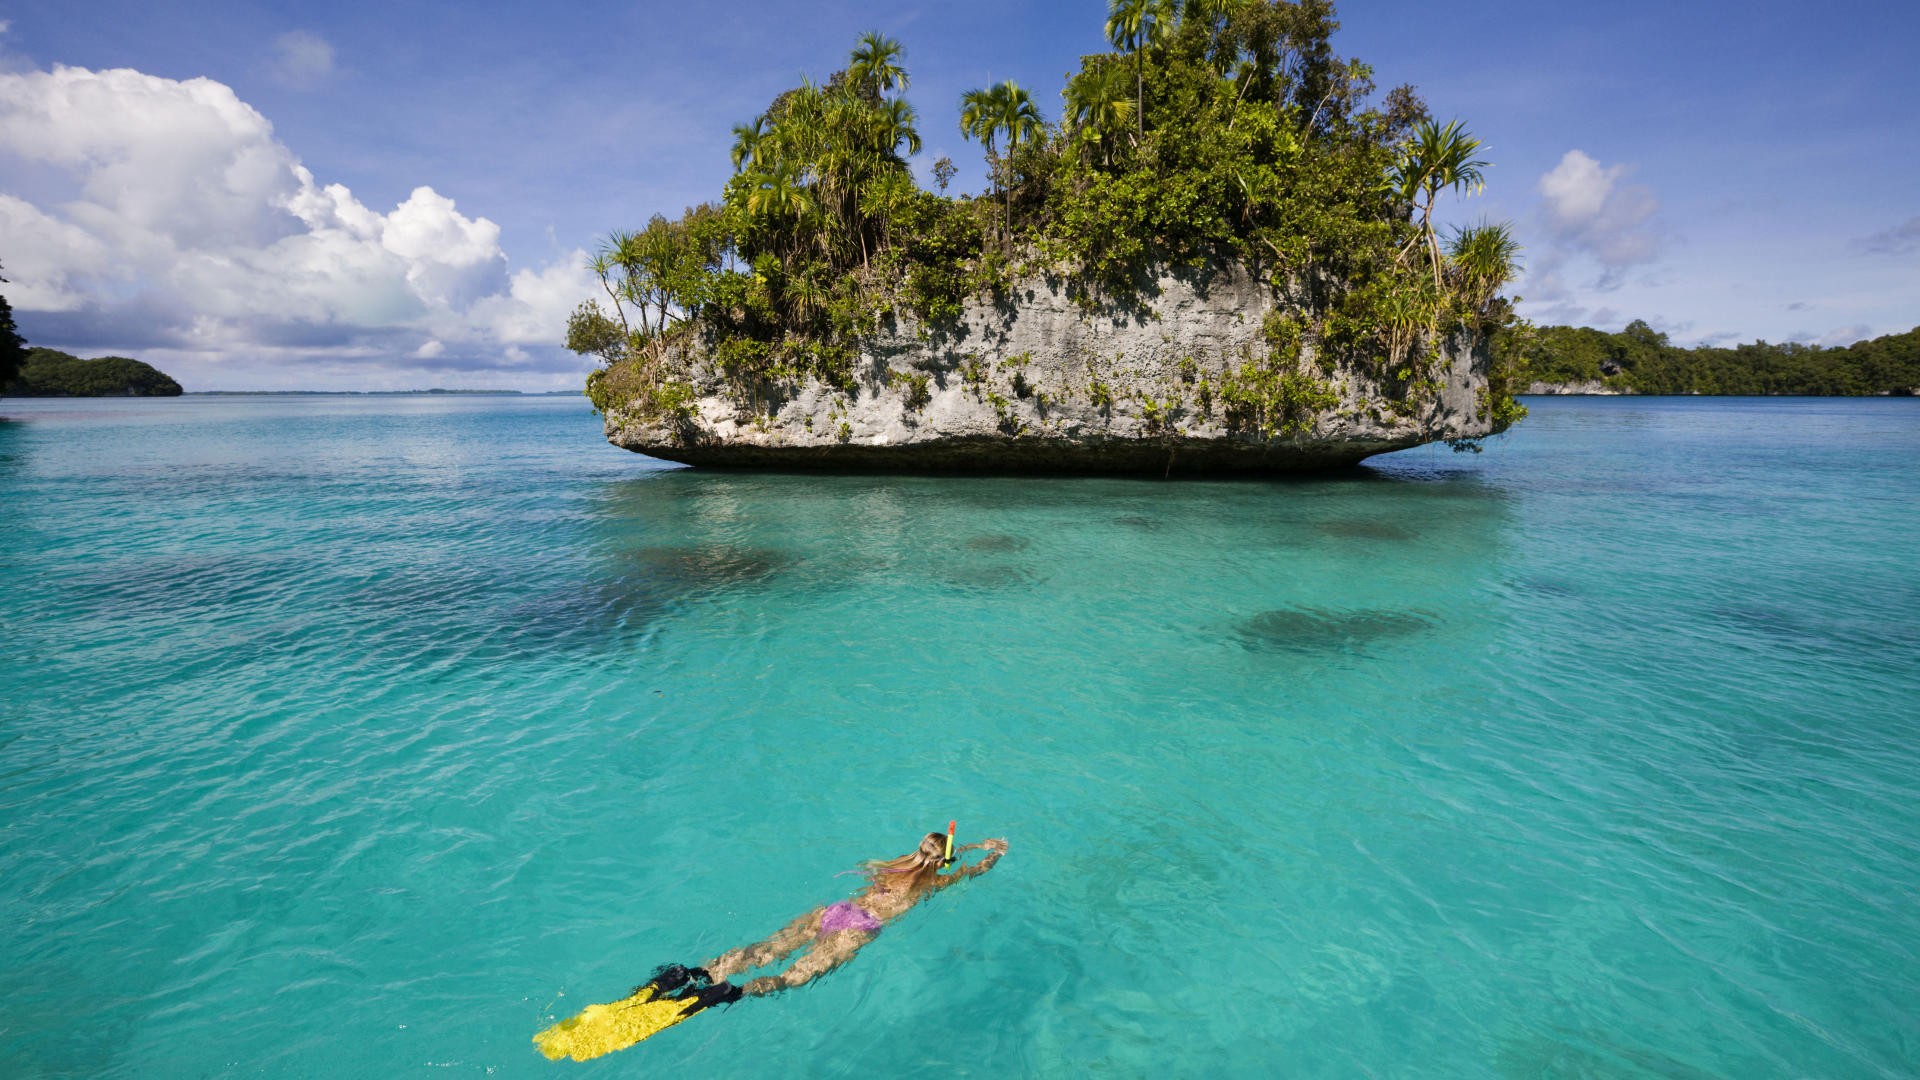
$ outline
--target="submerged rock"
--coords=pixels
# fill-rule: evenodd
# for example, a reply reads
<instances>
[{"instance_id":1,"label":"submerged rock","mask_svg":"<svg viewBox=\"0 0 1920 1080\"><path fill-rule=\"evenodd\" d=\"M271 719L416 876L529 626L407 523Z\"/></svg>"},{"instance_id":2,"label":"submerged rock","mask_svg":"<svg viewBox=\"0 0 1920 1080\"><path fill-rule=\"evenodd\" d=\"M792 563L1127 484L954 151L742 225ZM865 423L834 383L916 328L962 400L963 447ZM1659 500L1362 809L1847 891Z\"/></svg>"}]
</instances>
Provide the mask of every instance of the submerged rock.
<instances>
[{"instance_id":1,"label":"submerged rock","mask_svg":"<svg viewBox=\"0 0 1920 1080\"><path fill-rule=\"evenodd\" d=\"M633 451L694 465L775 469L927 472L1275 473L1349 466L1369 456L1441 440L1474 439L1496 432L1486 392L1489 355L1483 338L1461 330L1428 342L1430 362L1403 377L1317 355L1311 343L1277 365L1267 319L1298 315L1272 288L1236 264L1199 271L1162 271L1147 284L1138 303L1092 302L1061 277L1033 277L996 298L974 298L954 324L933 329L900 314L861 344L850 387L838 388L816 380L745 388L732 384L709 354L677 354L668 366L691 385L694 401L680 413L649 416L637 407L608 406L604 428L610 442Z\"/></svg>"},{"instance_id":2,"label":"submerged rock","mask_svg":"<svg viewBox=\"0 0 1920 1080\"><path fill-rule=\"evenodd\" d=\"M1332 611L1317 608L1285 608L1263 612L1242 622L1238 628L1241 639L1249 645L1295 651L1337 651L1363 647L1379 642L1414 635L1432 628L1434 620L1424 613L1386 610Z\"/></svg>"}]
</instances>

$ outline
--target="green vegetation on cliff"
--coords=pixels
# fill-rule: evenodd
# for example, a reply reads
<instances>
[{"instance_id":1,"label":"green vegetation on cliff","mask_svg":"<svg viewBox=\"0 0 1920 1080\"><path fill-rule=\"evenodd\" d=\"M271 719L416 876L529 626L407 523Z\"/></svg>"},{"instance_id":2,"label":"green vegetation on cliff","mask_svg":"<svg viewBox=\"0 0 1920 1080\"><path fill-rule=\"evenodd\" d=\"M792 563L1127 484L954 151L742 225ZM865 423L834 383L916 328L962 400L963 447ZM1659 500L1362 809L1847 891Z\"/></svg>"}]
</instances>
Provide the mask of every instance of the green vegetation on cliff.
<instances>
[{"instance_id":1,"label":"green vegetation on cliff","mask_svg":"<svg viewBox=\"0 0 1920 1080\"><path fill-rule=\"evenodd\" d=\"M24 365L5 390L9 396L41 397L179 396L183 388L173 379L141 361L115 356L81 359L57 350L36 347L27 351Z\"/></svg>"},{"instance_id":2,"label":"green vegetation on cliff","mask_svg":"<svg viewBox=\"0 0 1920 1080\"><path fill-rule=\"evenodd\" d=\"M1517 249L1506 225L1485 225L1441 238L1431 223L1438 198L1481 188L1480 145L1456 122L1438 125L1409 86L1376 95L1370 67L1333 54L1334 10L1330 0L1113 0L1105 29L1116 51L1084 57L1063 91L1064 114L1052 122L1029 91L1010 82L966 92L960 102L960 130L984 151L990 189L978 198L943 194L957 168L944 157L933 167L942 193L920 189L906 163L922 146L901 45L872 32L862 37L843 70L784 92L735 133L734 172L719 200L608 238L592 266L605 291L573 313L567 346L605 362L587 383L594 404L658 414L688 411L696 398L682 365L690 352L713 357L740 404L757 404L810 377L853 393L859 342L904 311L935 333L956 319L969 296L1010 303L1009 285L1035 273L1066 277L1086 305L1151 306L1147 276L1152 267L1242 264L1275 289L1294 323L1238 377L1250 386L1286 387L1290 401L1313 401L1336 364L1374 376L1409 408L1434 390L1438 343L1456 330L1482 336L1512 322L1511 306L1499 293L1514 272ZM1489 405L1502 427L1520 414L1502 372L1493 373Z\"/></svg>"},{"instance_id":3,"label":"green vegetation on cliff","mask_svg":"<svg viewBox=\"0 0 1920 1080\"><path fill-rule=\"evenodd\" d=\"M1757 342L1729 347L1684 348L1670 344L1666 335L1637 320L1618 333L1569 326L1517 327L1500 341L1500 348L1523 372L1520 383L1578 384L1598 383L1616 391L1656 395L1787 395L1850 396L1915 393L1920 387L1920 328L1839 347Z\"/></svg>"}]
</instances>

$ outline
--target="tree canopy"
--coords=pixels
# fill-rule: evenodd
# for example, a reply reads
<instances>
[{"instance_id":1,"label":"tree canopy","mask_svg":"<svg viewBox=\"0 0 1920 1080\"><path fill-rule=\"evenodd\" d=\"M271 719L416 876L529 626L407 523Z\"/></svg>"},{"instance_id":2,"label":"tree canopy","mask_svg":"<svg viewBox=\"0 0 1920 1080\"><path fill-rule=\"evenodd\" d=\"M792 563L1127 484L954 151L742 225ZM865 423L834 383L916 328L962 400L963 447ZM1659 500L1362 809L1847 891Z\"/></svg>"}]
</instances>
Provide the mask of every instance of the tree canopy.
<instances>
[{"instance_id":1,"label":"tree canopy","mask_svg":"<svg viewBox=\"0 0 1920 1080\"><path fill-rule=\"evenodd\" d=\"M26 342L18 332L10 305L4 295L0 295L0 393L4 393L17 376L27 357ZM0 283L4 283L6 279L0 276Z\"/></svg>"},{"instance_id":2,"label":"tree canopy","mask_svg":"<svg viewBox=\"0 0 1920 1080\"><path fill-rule=\"evenodd\" d=\"M641 401L665 409L687 400L669 361L681 344L715 357L743 398L761 387L811 376L846 387L859 341L902 311L935 328L958 316L966 297L1002 289L1025 273L1061 273L1081 284L1089 303L1129 295L1149 266L1244 264L1301 313L1300 341L1404 387L1427 386L1438 339L1456 328L1481 335L1513 318L1501 293L1519 258L1510 229L1490 224L1441 242L1431 225L1437 200L1473 193L1483 181L1482 147L1457 120L1437 125L1410 86L1377 94L1370 67L1335 55L1330 38L1338 26L1330 0L1113 0L1105 29L1116 50L1087 56L1068 79L1055 115L1029 90L1010 81L966 91L959 101L960 131L982 147L989 183L984 195L949 197L920 189L906 163L922 147L904 46L875 32L861 35L842 69L779 94L760 115L734 126L733 175L718 199L632 233L611 233L592 265L604 294L582 304L569 327L568 346L607 362L588 384L596 403Z\"/></svg>"},{"instance_id":3,"label":"tree canopy","mask_svg":"<svg viewBox=\"0 0 1920 1080\"><path fill-rule=\"evenodd\" d=\"M1597 383L1618 391L1652 394L1855 396L1885 394L1908 395L1920 390L1920 328L1837 347L1759 341L1728 347L1679 347L1642 320L1635 320L1618 333L1572 326L1520 327L1503 339L1502 345L1524 369L1523 380L1558 384Z\"/></svg>"},{"instance_id":4,"label":"tree canopy","mask_svg":"<svg viewBox=\"0 0 1920 1080\"><path fill-rule=\"evenodd\" d=\"M24 364L4 388L12 396L35 397L178 396L184 391L176 381L144 362L119 356L82 359L58 350L38 347L27 350Z\"/></svg>"}]
</instances>

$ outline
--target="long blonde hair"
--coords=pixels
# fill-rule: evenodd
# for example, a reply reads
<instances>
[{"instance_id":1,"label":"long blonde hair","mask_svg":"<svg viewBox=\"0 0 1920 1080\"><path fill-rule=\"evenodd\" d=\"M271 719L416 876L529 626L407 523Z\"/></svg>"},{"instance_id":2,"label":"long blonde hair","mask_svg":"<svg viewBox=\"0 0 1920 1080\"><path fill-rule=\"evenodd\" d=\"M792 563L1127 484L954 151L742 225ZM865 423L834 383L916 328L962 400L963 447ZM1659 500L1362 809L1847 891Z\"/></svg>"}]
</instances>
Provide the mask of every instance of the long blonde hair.
<instances>
[{"instance_id":1,"label":"long blonde hair","mask_svg":"<svg viewBox=\"0 0 1920 1080\"><path fill-rule=\"evenodd\" d=\"M939 832L929 832L914 852L889 860L870 860L861 867L871 881L880 882L888 875L908 874L911 885L920 885L923 876L937 873L944 861L947 835Z\"/></svg>"}]
</instances>

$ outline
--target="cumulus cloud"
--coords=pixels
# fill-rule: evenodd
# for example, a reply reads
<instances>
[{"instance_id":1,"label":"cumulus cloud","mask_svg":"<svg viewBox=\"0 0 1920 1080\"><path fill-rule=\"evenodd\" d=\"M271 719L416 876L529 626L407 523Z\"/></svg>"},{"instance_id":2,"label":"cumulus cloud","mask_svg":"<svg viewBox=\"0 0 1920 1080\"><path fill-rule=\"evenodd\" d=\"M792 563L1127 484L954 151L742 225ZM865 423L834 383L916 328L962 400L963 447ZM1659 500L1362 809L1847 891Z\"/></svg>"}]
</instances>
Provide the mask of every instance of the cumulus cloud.
<instances>
[{"instance_id":1,"label":"cumulus cloud","mask_svg":"<svg viewBox=\"0 0 1920 1080\"><path fill-rule=\"evenodd\" d=\"M321 85L334 72L334 52L331 44L319 35L303 30L296 30L282 35L276 39L269 71L277 82L295 89L309 89Z\"/></svg>"},{"instance_id":2,"label":"cumulus cloud","mask_svg":"<svg viewBox=\"0 0 1920 1080\"><path fill-rule=\"evenodd\" d=\"M1920 215L1901 224L1860 239L1855 242L1856 249L1869 254L1902 255L1920 251Z\"/></svg>"},{"instance_id":3,"label":"cumulus cloud","mask_svg":"<svg viewBox=\"0 0 1920 1080\"><path fill-rule=\"evenodd\" d=\"M423 185L385 214L365 205L341 184L321 184L275 136L270 123L223 84L205 78L178 81L127 70L98 71L57 66L52 70L0 75L0 154L64 179L64 189L37 202L0 193L0 226L12 305L45 343L177 350L209 358L323 353L344 364L373 365L397 355L475 367L577 369L578 361L556 347L573 304L593 290L580 252L570 252L546 267L510 271L495 222L463 214L453 199Z\"/></svg>"},{"instance_id":4,"label":"cumulus cloud","mask_svg":"<svg viewBox=\"0 0 1920 1080\"><path fill-rule=\"evenodd\" d=\"M1605 166L1579 149L1569 150L1555 167L1540 178L1537 188L1542 198L1542 215L1548 240L1545 276L1559 275L1573 258L1588 258L1600 269L1595 287L1606 291L1619 287L1628 268L1652 261L1659 249L1658 236L1649 225L1659 205L1648 187L1621 183L1629 171L1626 165Z\"/></svg>"}]
</instances>

